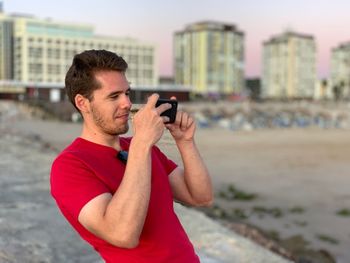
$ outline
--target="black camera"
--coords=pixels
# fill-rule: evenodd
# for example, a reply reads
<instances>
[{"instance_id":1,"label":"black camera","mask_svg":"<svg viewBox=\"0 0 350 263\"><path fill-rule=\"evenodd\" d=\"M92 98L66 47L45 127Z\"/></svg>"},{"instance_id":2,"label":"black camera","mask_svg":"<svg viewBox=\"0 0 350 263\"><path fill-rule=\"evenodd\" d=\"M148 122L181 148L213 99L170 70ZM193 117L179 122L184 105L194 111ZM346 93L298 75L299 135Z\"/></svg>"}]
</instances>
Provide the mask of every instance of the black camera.
<instances>
[{"instance_id":1,"label":"black camera","mask_svg":"<svg viewBox=\"0 0 350 263\"><path fill-rule=\"evenodd\" d=\"M169 123L173 123L175 122L177 110L178 102L177 100L165 99L158 99L158 101L156 103L156 107L160 106L162 104L167 103L171 104L171 108L165 111L160 115L162 116L167 116L169 119L169 121L165 123L167 124Z\"/></svg>"}]
</instances>

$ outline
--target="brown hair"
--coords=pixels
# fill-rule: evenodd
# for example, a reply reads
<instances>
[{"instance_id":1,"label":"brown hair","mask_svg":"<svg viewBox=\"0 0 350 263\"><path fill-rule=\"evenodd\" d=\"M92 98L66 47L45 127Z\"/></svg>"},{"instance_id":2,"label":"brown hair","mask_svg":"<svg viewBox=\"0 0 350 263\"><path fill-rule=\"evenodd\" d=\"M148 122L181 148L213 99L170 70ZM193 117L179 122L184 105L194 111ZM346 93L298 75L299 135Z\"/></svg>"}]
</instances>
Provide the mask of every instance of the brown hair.
<instances>
[{"instance_id":1,"label":"brown hair","mask_svg":"<svg viewBox=\"0 0 350 263\"><path fill-rule=\"evenodd\" d=\"M100 83L96 80L95 75L97 72L104 71L112 71L125 72L128 66L125 60L120 56L115 53L105 50L87 50L83 52L74 56L72 64L68 71L66 75L65 82L65 89L68 97L71 102L74 106L80 112L75 103L75 97L78 93L90 100L94 99L92 95L95 90L100 88Z\"/></svg>"}]
</instances>

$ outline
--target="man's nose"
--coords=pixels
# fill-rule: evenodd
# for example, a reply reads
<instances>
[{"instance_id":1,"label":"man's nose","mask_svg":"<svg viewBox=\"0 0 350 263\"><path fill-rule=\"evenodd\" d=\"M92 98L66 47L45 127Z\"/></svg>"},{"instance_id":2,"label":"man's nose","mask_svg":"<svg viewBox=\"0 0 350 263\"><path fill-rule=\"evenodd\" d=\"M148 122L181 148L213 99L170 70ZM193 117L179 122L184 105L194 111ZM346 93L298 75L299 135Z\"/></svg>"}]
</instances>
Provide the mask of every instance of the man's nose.
<instances>
[{"instance_id":1,"label":"man's nose","mask_svg":"<svg viewBox=\"0 0 350 263\"><path fill-rule=\"evenodd\" d=\"M132 104L129 96L125 95L124 96L122 103L122 107L125 108L131 108Z\"/></svg>"}]
</instances>

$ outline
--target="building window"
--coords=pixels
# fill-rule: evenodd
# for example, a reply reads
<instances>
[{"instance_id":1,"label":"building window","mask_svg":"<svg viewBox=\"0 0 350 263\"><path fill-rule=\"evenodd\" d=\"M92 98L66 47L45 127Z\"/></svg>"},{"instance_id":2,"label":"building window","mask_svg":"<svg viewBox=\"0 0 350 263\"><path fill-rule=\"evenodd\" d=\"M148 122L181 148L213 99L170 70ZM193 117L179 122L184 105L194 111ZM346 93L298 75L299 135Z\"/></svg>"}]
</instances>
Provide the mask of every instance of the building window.
<instances>
[{"instance_id":1,"label":"building window","mask_svg":"<svg viewBox=\"0 0 350 263\"><path fill-rule=\"evenodd\" d=\"M153 71L149 69L148 70L144 70L144 77L150 79L152 78L152 75Z\"/></svg>"},{"instance_id":2,"label":"building window","mask_svg":"<svg viewBox=\"0 0 350 263\"><path fill-rule=\"evenodd\" d=\"M138 57L135 55L130 55L130 59L129 62L132 63L136 64L138 61Z\"/></svg>"},{"instance_id":3,"label":"building window","mask_svg":"<svg viewBox=\"0 0 350 263\"><path fill-rule=\"evenodd\" d=\"M144 64L148 65L152 65L153 63L153 57L150 55L146 56L144 56Z\"/></svg>"},{"instance_id":4,"label":"building window","mask_svg":"<svg viewBox=\"0 0 350 263\"><path fill-rule=\"evenodd\" d=\"M28 51L29 53L29 57L32 58L42 58L43 54L43 49L40 47L30 47Z\"/></svg>"}]
</instances>

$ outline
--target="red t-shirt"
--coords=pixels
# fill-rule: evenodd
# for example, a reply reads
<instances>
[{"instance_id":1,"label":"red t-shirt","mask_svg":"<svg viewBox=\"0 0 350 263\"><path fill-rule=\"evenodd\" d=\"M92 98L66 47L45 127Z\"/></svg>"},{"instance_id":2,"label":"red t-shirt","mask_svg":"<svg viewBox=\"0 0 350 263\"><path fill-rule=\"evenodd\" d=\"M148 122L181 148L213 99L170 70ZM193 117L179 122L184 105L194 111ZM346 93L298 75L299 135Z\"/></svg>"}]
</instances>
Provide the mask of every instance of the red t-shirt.
<instances>
[{"instance_id":1,"label":"red t-shirt","mask_svg":"<svg viewBox=\"0 0 350 263\"><path fill-rule=\"evenodd\" d=\"M108 263L117 262L130 262L141 263L150 262L155 263L160 262L173 263L198 263L199 260L188 237L180 223L173 209L173 197L168 179L168 175L176 168L176 164L170 160L156 147L152 147L152 166L151 193L148 211L138 247L131 249L120 248L110 244L94 235L82 226L78 221L78 216L83 206L96 196L107 192L113 195L122 181L126 165L116 158L117 151L113 148L93 143L78 137L57 157L52 166L51 173L51 192L56 201L58 206L65 217L80 235L84 239L93 246ZM120 138L121 148L128 150L131 138Z\"/></svg>"}]
</instances>

